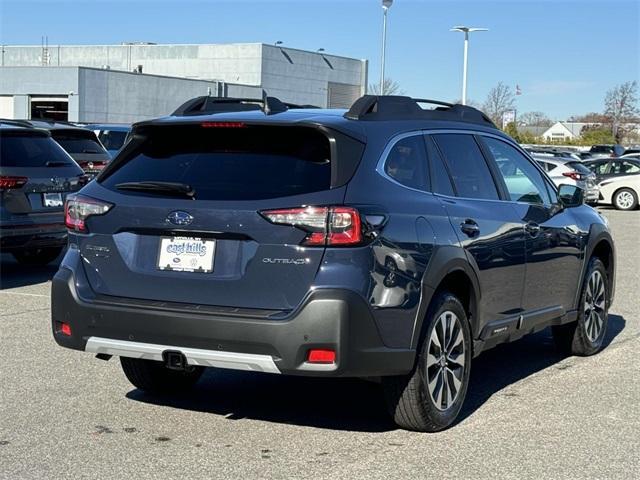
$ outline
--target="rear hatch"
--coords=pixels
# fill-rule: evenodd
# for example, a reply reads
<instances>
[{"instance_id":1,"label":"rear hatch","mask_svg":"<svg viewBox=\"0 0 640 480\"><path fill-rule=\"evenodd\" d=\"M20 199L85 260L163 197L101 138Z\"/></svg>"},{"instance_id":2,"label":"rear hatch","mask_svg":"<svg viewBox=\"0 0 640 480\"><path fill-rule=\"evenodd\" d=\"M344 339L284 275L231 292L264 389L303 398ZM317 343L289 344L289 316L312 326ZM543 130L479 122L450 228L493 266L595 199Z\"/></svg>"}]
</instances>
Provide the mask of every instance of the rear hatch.
<instances>
[{"instance_id":1,"label":"rear hatch","mask_svg":"<svg viewBox=\"0 0 640 480\"><path fill-rule=\"evenodd\" d=\"M83 169L90 176L96 176L112 158L102 145L93 131L76 128L72 129L56 128L50 132L55 141L59 143Z\"/></svg>"},{"instance_id":2,"label":"rear hatch","mask_svg":"<svg viewBox=\"0 0 640 480\"><path fill-rule=\"evenodd\" d=\"M0 129L0 209L3 223L30 223L44 214L60 212L60 223L62 223L63 202L68 193L77 191L82 185L83 171L66 152L43 131L28 129Z\"/></svg>"},{"instance_id":3,"label":"rear hatch","mask_svg":"<svg viewBox=\"0 0 640 480\"><path fill-rule=\"evenodd\" d=\"M201 124L150 126L137 129L133 139L111 166L82 192L88 196L110 202L113 206L105 215L87 218L88 235L78 235L79 249L85 258L84 267L93 290L100 294L148 300L214 306L275 310L289 310L298 305L310 288L323 259L324 247L300 246L310 233L294 226L280 225L270 221L264 211L316 205L339 205L343 202L346 182L357 166L363 147L361 143L336 132L326 134L314 127L249 125L230 122L210 122ZM311 215L309 222L319 221Z\"/></svg>"}]
</instances>

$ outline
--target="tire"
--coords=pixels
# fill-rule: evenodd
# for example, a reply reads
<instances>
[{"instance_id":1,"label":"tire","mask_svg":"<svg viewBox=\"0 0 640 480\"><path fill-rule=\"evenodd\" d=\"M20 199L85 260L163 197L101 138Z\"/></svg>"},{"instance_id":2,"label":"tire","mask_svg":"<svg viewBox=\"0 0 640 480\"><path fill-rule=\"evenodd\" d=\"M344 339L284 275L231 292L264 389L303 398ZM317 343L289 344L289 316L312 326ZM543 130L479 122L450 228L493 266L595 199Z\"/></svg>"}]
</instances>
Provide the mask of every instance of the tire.
<instances>
[{"instance_id":1,"label":"tire","mask_svg":"<svg viewBox=\"0 0 640 480\"><path fill-rule=\"evenodd\" d=\"M587 356L595 354L601 349L606 333L608 321L608 302L609 294L607 273L603 263L596 257L592 257L589 262L580 298L577 321L568 324L551 327L554 341L559 350L565 353L580 356Z\"/></svg>"},{"instance_id":2,"label":"tire","mask_svg":"<svg viewBox=\"0 0 640 480\"><path fill-rule=\"evenodd\" d=\"M472 353L471 335L467 316L461 302L450 292L440 292L433 298L425 319L426 324L413 371L407 375L388 377L383 377L383 387L389 411L397 425L408 430L424 432L436 432L449 427L456 420L464 401L468 387ZM453 330L442 342L441 326L454 323ZM439 350L437 343L448 343L448 355L438 355ZM451 395L454 389L445 389L443 383L444 378L458 391ZM431 379L432 389L427 379Z\"/></svg>"},{"instance_id":3,"label":"tire","mask_svg":"<svg viewBox=\"0 0 640 480\"><path fill-rule=\"evenodd\" d=\"M200 378L204 370L204 367L194 366L189 368L188 370L180 371L168 369L162 362L156 361L124 357L120 357L121 365L124 372L127 378L135 387L148 393L161 394L181 393L190 390Z\"/></svg>"},{"instance_id":4,"label":"tire","mask_svg":"<svg viewBox=\"0 0 640 480\"><path fill-rule=\"evenodd\" d=\"M61 247L46 247L30 249L26 249L21 251L12 253L13 256L18 263L26 265L38 265L43 266L48 264L59 256L64 247L60 246Z\"/></svg>"},{"instance_id":5,"label":"tire","mask_svg":"<svg viewBox=\"0 0 640 480\"><path fill-rule=\"evenodd\" d=\"M612 202L616 209L621 210L633 210L637 208L638 204L638 197L635 191L631 189L627 188L622 188L614 193L612 200Z\"/></svg>"}]
</instances>

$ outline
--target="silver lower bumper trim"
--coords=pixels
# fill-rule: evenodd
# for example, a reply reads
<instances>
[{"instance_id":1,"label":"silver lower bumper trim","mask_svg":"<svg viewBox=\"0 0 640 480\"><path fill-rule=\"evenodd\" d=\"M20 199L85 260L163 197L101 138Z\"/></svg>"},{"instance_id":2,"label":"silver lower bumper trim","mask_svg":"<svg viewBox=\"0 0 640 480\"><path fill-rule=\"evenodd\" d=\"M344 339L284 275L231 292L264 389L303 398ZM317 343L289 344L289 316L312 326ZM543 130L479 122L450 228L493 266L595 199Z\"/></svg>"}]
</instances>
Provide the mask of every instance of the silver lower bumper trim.
<instances>
[{"instance_id":1,"label":"silver lower bumper trim","mask_svg":"<svg viewBox=\"0 0 640 480\"><path fill-rule=\"evenodd\" d=\"M185 356L189 365L194 365L246 371L256 371L270 373L280 373L271 355L251 354L200 349L185 347L144 343L95 337L89 337L84 351L93 353L161 361L163 352L169 350L182 352Z\"/></svg>"}]
</instances>

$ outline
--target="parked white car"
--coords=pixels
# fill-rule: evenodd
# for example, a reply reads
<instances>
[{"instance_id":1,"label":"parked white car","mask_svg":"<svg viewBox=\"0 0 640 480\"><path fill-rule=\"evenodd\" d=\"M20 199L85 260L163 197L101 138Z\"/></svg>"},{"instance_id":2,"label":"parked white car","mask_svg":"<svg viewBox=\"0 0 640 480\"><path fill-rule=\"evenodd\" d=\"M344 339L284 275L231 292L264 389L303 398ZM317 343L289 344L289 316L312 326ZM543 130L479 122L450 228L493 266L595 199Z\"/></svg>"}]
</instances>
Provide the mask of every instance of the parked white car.
<instances>
[{"instance_id":1,"label":"parked white car","mask_svg":"<svg viewBox=\"0 0 640 480\"><path fill-rule=\"evenodd\" d=\"M600 183L600 199L599 203L612 204L616 209L623 210L633 210L637 208L640 195L640 175L629 175L619 177L611 178Z\"/></svg>"},{"instance_id":2,"label":"parked white car","mask_svg":"<svg viewBox=\"0 0 640 480\"><path fill-rule=\"evenodd\" d=\"M583 189L586 203L594 205L597 203L599 196L599 189L596 183L596 175L579 161L574 160L570 158L558 158L536 155L532 155L536 161L547 173L553 182L558 186L565 184L575 185Z\"/></svg>"}]
</instances>

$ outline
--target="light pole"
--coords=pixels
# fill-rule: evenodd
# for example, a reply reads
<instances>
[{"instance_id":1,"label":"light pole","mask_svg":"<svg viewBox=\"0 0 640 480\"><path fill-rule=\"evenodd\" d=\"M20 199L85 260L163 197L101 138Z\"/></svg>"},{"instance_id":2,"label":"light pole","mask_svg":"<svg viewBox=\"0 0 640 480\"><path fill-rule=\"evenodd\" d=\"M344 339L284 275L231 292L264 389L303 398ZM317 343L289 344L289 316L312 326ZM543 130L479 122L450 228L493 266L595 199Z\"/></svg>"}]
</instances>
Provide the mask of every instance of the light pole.
<instances>
[{"instance_id":1,"label":"light pole","mask_svg":"<svg viewBox=\"0 0 640 480\"><path fill-rule=\"evenodd\" d=\"M465 33L464 42L463 74L462 93L462 98L461 100L463 105L466 105L467 77L468 50L469 36L469 32L484 31L489 31L485 28L480 28L461 26L455 26L449 30L452 31L456 31Z\"/></svg>"},{"instance_id":2,"label":"light pole","mask_svg":"<svg viewBox=\"0 0 640 480\"><path fill-rule=\"evenodd\" d=\"M383 16L383 26L381 64L381 72L379 92L380 96L384 94L385 67L386 38L387 21L387 17L388 11L392 4L393 4L393 0L382 0Z\"/></svg>"}]
</instances>

